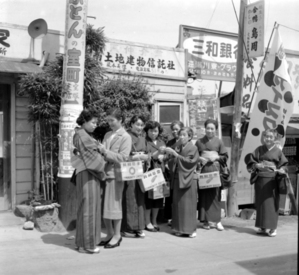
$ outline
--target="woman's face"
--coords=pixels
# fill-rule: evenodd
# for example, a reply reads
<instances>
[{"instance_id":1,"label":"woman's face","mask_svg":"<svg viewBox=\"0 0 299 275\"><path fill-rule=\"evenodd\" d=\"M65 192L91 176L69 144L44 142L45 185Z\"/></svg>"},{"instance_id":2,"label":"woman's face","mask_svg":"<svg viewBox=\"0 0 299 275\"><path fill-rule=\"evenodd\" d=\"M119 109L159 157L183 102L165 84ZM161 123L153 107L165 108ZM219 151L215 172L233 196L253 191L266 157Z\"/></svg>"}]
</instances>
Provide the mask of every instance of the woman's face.
<instances>
[{"instance_id":1,"label":"woman's face","mask_svg":"<svg viewBox=\"0 0 299 275\"><path fill-rule=\"evenodd\" d=\"M155 141L157 138L159 134L159 130L157 126L156 128L152 129L149 129L147 133L149 138L153 141Z\"/></svg>"},{"instance_id":2,"label":"woman's face","mask_svg":"<svg viewBox=\"0 0 299 275\"><path fill-rule=\"evenodd\" d=\"M179 138L182 145L183 145L187 144L190 139L190 138L187 132L185 131L181 131L179 135Z\"/></svg>"},{"instance_id":3,"label":"woman's face","mask_svg":"<svg viewBox=\"0 0 299 275\"><path fill-rule=\"evenodd\" d=\"M215 136L216 132L216 128L214 124L212 123L208 123L205 129L206 133L206 136L209 138L213 138Z\"/></svg>"},{"instance_id":4,"label":"woman's face","mask_svg":"<svg viewBox=\"0 0 299 275\"><path fill-rule=\"evenodd\" d=\"M176 124L172 127L171 131L172 129L172 134L175 139L178 139L179 137L178 132L180 131L181 127L177 124Z\"/></svg>"},{"instance_id":5,"label":"woman's face","mask_svg":"<svg viewBox=\"0 0 299 275\"><path fill-rule=\"evenodd\" d=\"M131 127L132 131L138 135L141 135L142 131L144 127L144 122L140 119L138 119L135 123L131 124Z\"/></svg>"},{"instance_id":6,"label":"woman's face","mask_svg":"<svg viewBox=\"0 0 299 275\"><path fill-rule=\"evenodd\" d=\"M113 131L117 130L123 125L121 124L122 122L123 121L119 120L113 116L108 116L107 119L107 121L110 127Z\"/></svg>"},{"instance_id":7,"label":"woman's face","mask_svg":"<svg viewBox=\"0 0 299 275\"><path fill-rule=\"evenodd\" d=\"M82 127L86 132L90 133L94 132L94 131L97 126L98 119L95 117L93 118L89 121L84 123L82 126Z\"/></svg>"},{"instance_id":8,"label":"woman's face","mask_svg":"<svg viewBox=\"0 0 299 275\"><path fill-rule=\"evenodd\" d=\"M269 132L267 132L264 136L264 141L266 145L268 148L272 147L275 143L275 137L273 133Z\"/></svg>"}]
</instances>

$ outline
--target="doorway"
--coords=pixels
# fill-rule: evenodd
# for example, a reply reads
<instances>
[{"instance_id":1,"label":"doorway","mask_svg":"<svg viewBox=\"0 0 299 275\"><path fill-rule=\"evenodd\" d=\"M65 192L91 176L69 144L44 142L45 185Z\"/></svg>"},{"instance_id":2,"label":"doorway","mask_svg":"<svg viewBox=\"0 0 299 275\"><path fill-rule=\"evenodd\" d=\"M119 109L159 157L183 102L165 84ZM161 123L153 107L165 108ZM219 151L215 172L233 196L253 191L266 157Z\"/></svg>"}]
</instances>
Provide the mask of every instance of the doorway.
<instances>
[{"instance_id":1,"label":"doorway","mask_svg":"<svg viewBox=\"0 0 299 275\"><path fill-rule=\"evenodd\" d=\"M10 92L11 88L9 84L0 84L0 211L10 209L11 203L11 122L10 124L11 118L11 102L10 98L11 98Z\"/></svg>"}]
</instances>

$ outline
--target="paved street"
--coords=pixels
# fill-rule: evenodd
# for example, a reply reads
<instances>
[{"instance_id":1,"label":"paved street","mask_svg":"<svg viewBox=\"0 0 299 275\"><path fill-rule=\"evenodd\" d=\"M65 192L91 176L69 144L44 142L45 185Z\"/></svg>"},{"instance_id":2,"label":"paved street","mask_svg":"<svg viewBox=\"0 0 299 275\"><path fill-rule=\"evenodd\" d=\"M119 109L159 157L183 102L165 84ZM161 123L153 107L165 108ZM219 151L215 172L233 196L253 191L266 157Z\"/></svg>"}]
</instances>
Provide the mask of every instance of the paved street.
<instances>
[{"instance_id":1,"label":"paved street","mask_svg":"<svg viewBox=\"0 0 299 275\"><path fill-rule=\"evenodd\" d=\"M23 219L16 217L10 212L0 213L0 275L17 274L44 274L128 274L156 274L211 274L259 274L297 274L298 230L298 216L280 216L279 220L278 235L273 238L266 236L255 235L253 220L242 220L238 218L226 218L222 220L226 230L220 233L214 229L208 231L201 228L200 223L197 232L197 238L193 239L173 236L167 224L161 224L161 232L157 233L146 232L146 239L125 238L118 249L101 249L100 254L93 255L81 254L74 250L75 246L74 241L66 239L74 234L74 232L41 233L36 230L26 231L22 229Z\"/></svg>"}]
</instances>

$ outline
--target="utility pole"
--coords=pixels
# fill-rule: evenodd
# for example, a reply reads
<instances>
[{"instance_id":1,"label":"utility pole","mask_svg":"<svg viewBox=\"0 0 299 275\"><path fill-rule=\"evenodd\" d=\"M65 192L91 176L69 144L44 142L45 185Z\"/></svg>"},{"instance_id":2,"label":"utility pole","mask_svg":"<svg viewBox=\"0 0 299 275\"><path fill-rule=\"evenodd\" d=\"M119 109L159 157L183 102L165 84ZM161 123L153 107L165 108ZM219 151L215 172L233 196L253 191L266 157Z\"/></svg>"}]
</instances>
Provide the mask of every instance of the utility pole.
<instances>
[{"instance_id":1,"label":"utility pole","mask_svg":"<svg viewBox=\"0 0 299 275\"><path fill-rule=\"evenodd\" d=\"M60 119L59 132L60 136L59 143L59 167L58 176L59 196L58 200L61 206L60 211L60 219L67 230L71 230L75 227L76 215L76 193L75 187L70 181L74 169L71 164L71 156L73 148L73 141L74 129L76 126L76 120L83 109L84 72L85 64L85 51L86 35L87 13L88 0L83 0L79 1L75 0L66 0L65 36L62 87L62 96L60 114Z\"/></svg>"},{"instance_id":2,"label":"utility pole","mask_svg":"<svg viewBox=\"0 0 299 275\"><path fill-rule=\"evenodd\" d=\"M237 212L238 205L237 202L237 196L236 185L238 181L238 167L240 156L240 147L241 135L240 131L241 123L242 103L243 81L244 62L243 55L244 48L243 41L245 8L247 4L247 0L241 0L240 7L239 20L238 43L237 67L235 91L234 108L235 111L233 115L233 123L231 155L231 160L230 167L232 178L232 186L228 190L227 204L228 210L228 216L231 217Z\"/></svg>"}]
</instances>

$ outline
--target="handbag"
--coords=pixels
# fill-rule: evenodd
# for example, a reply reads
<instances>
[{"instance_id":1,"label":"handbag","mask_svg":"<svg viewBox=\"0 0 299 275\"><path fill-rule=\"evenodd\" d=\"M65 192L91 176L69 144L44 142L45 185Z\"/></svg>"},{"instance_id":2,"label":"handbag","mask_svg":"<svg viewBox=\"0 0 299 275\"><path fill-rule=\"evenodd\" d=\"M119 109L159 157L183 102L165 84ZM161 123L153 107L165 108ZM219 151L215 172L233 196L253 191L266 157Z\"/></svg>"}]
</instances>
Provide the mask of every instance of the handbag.
<instances>
[{"instance_id":1,"label":"handbag","mask_svg":"<svg viewBox=\"0 0 299 275\"><path fill-rule=\"evenodd\" d=\"M221 188L223 189L227 189L232 186L231 172L230 171L226 163L224 163L220 169L221 173L220 174L221 184Z\"/></svg>"},{"instance_id":2,"label":"handbag","mask_svg":"<svg viewBox=\"0 0 299 275\"><path fill-rule=\"evenodd\" d=\"M198 174L197 172L198 178L198 187L199 189L203 189L219 187L221 186L221 181L219 171L214 171L214 172Z\"/></svg>"}]
</instances>

